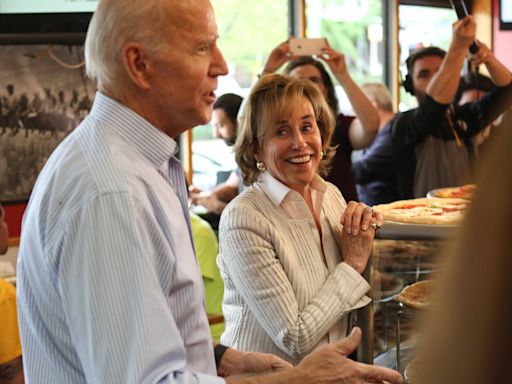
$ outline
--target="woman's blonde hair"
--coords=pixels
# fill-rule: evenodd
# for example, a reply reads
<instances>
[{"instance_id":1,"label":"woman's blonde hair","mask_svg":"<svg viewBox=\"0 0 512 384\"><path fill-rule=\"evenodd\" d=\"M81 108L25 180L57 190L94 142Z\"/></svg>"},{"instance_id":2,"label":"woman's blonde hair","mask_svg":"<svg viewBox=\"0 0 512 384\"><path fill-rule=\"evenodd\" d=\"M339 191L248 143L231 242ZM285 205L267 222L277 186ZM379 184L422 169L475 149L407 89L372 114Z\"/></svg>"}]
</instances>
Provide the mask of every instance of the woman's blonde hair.
<instances>
[{"instance_id":1,"label":"woman's blonde hair","mask_svg":"<svg viewBox=\"0 0 512 384\"><path fill-rule=\"evenodd\" d=\"M260 172L256 166L255 154L261 147L263 140L270 132L280 117L290 115L298 99L305 97L309 100L313 108L316 121L319 128L322 141L323 156L317 172L323 177L328 173L330 162L335 152L335 147L331 147L331 139L334 128L334 118L329 107L317 86L308 80L294 78L286 75L272 74L264 76L256 83L251 92L242 114L237 138L234 148L236 160L240 168L243 181L245 185L250 185L256 181Z\"/></svg>"}]
</instances>

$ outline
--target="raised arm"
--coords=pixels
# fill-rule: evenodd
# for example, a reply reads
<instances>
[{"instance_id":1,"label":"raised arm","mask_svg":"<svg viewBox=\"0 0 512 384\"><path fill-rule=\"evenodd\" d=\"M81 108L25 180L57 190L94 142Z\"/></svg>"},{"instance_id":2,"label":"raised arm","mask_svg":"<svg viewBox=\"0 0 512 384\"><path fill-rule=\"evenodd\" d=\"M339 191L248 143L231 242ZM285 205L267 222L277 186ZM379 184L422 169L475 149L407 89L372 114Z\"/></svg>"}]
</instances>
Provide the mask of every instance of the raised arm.
<instances>
[{"instance_id":1,"label":"raised arm","mask_svg":"<svg viewBox=\"0 0 512 384\"><path fill-rule=\"evenodd\" d=\"M262 74L273 73L277 71L284 64L295 57L291 56L290 49L288 41L286 41L281 43L272 50L263 68Z\"/></svg>"},{"instance_id":2,"label":"raised arm","mask_svg":"<svg viewBox=\"0 0 512 384\"><path fill-rule=\"evenodd\" d=\"M476 26L473 16L468 16L454 23L453 28L452 41L446 55L441 64L439 71L434 75L427 88L426 93L432 97L436 102L442 104L450 104L453 100L459 85L460 77L460 72L462 68L464 60L468 52L469 47L475 38Z\"/></svg>"},{"instance_id":3,"label":"raised arm","mask_svg":"<svg viewBox=\"0 0 512 384\"><path fill-rule=\"evenodd\" d=\"M364 148L370 145L373 141L378 131L380 120L377 111L369 99L351 77L347 69L344 55L330 47L324 49L325 55L321 57L329 66L333 74L343 88L353 108L357 118L352 123L349 130L349 136L353 149L359 149Z\"/></svg>"},{"instance_id":4,"label":"raised arm","mask_svg":"<svg viewBox=\"0 0 512 384\"><path fill-rule=\"evenodd\" d=\"M484 64L488 70L492 80L495 85L499 87L504 87L509 85L512 81L512 74L508 68L503 65L496 57L490 49L482 42L478 41L479 51L471 58L472 64L477 65Z\"/></svg>"}]
</instances>

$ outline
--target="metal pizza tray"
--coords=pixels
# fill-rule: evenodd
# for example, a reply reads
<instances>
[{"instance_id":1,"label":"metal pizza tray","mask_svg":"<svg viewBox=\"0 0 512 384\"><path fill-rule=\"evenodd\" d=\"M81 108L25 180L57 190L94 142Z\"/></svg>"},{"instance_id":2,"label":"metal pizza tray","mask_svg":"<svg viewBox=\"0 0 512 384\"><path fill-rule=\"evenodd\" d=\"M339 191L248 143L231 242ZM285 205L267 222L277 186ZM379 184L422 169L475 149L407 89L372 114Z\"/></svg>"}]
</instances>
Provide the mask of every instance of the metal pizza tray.
<instances>
[{"instance_id":1,"label":"metal pizza tray","mask_svg":"<svg viewBox=\"0 0 512 384\"><path fill-rule=\"evenodd\" d=\"M376 234L376 239L401 240L433 240L446 239L452 237L459 225L442 225L420 224L413 224L385 221Z\"/></svg>"}]
</instances>

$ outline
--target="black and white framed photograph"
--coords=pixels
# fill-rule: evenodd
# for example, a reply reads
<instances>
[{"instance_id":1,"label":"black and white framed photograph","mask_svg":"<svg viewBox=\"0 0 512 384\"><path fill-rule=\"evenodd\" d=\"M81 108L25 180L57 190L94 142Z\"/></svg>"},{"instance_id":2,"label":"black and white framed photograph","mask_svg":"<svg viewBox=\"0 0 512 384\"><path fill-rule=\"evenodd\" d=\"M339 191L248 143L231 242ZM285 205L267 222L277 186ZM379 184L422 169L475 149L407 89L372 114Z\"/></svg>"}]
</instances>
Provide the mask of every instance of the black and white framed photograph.
<instances>
[{"instance_id":1,"label":"black and white framed photograph","mask_svg":"<svg viewBox=\"0 0 512 384\"><path fill-rule=\"evenodd\" d=\"M94 85L85 76L83 45L42 45L0 45L0 57L2 57L2 71L0 71L0 202L5 203L27 201L37 176L51 153L55 148L80 122L90 111L95 91Z\"/></svg>"}]
</instances>

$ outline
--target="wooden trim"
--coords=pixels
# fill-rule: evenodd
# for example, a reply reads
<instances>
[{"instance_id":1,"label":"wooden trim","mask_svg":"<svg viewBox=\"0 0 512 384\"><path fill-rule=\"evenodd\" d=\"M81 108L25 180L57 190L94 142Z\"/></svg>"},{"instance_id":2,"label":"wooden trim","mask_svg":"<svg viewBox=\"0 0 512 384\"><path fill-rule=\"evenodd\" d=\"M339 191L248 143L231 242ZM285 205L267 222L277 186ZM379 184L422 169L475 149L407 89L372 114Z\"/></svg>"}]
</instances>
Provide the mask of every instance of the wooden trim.
<instances>
[{"instance_id":1,"label":"wooden trim","mask_svg":"<svg viewBox=\"0 0 512 384\"><path fill-rule=\"evenodd\" d=\"M185 171L185 175L188 185L191 185L193 181L192 178L193 174L192 153L192 146L193 136L192 129L188 129L182 136L182 148L181 146L182 154L183 166Z\"/></svg>"},{"instance_id":2,"label":"wooden trim","mask_svg":"<svg viewBox=\"0 0 512 384\"><path fill-rule=\"evenodd\" d=\"M12 237L8 239L8 247L18 247L20 242L20 238L18 237Z\"/></svg>"},{"instance_id":3,"label":"wooden trim","mask_svg":"<svg viewBox=\"0 0 512 384\"><path fill-rule=\"evenodd\" d=\"M299 23L298 27L300 32L300 36L305 37L306 35L306 6L305 1L307 0L301 0L299 3L299 8L298 12L299 14L299 18L298 23Z\"/></svg>"},{"instance_id":4,"label":"wooden trim","mask_svg":"<svg viewBox=\"0 0 512 384\"><path fill-rule=\"evenodd\" d=\"M220 315L208 314L208 319L209 325L220 324L224 322L224 318L223 315Z\"/></svg>"},{"instance_id":5,"label":"wooden trim","mask_svg":"<svg viewBox=\"0 0 512 384\"><path fill-rule=\"evenodd\" d=\"M396 112L398 108L400 100L400 88L401 84L400 71L400 50L398 38L399 32L399 13L398 9L400 0L393 0L393 15L390 21L392 25L390 29L393 49L392 47L392 75L391 82L392 86L391 93L393 96L393 104Z\"/></svg>"}]
</instances>

